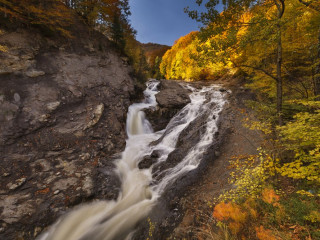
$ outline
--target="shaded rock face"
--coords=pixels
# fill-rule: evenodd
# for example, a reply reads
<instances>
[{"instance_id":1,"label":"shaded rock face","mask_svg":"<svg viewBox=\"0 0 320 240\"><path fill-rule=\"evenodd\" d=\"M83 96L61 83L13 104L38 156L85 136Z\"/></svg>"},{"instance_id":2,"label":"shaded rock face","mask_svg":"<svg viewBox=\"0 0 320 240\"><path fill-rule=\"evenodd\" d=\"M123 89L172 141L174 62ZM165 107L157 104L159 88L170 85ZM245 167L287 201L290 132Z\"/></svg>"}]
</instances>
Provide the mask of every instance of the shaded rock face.
<instances>
[{"instance_id":1,"label":"shaded rock face","mask_svg":"<svg viewBox=\"0 0 320 240\"><path fill-rule=\"evenodd\" d=\"M156 98L158 105L155 109L146 109L145 112L149 121L152 125L155 131L163 130L167 125L172 117L186 105L191 102L189 97L190 91L181 86L177 81L169 80L161 80L158 88L160 91L156 96Z\"/></svg>"},{"instance_id":2,"label":"shaded rock face","mask_svg":"<svg viewBox=\"0 0 320 240\"><path fill-rule=\"evenodd\" d=\"M88 51L84 45L80 52L59 48L56 43L37 34L21 30L0 35L0 44L7 46L9 50L5 53L0 52L0 174L1 178L0 193L0 239L34 239L43 229L54 221L71 206L95 198L116 199L119 191L120 181L113 172L113 154L123 151L126 137L125 128L126 114L130 101L136 93L134 83L130 75L132 71L115 52L109 49L107 40L101 42L105 51L92 47Z\"/></svg>"},{"instance_id":3,"label":"shaded rock face","mask_svg":"<svg viewBox=\"0 0 320 240\"><path fill-rule=\"evenodd\" d=\"M161 152L158 150L154 150L151 154L146 156L140 161L138 165L139 169L146 169L150 168L153 164L157 162L158 158L161 156Z\"/></svg>"},{"instance_id":4,"label":"shaded rock face","mask_svg":"<svg viewBox=\"0 0 320 240\"><path fill-rule=\"evenodd\" d=\"M153 176L155 180L159 180L163 178L163 174L158 174L165 172L165 170L172 168L178 164L186 155L192 147L196 145L199 142L202 135L206 130L206 125L207 116L204 114L192 122L183 130L179 136L175 150L171 152L168 156L167 160L158 165L153 168Z\"/></svg>"}]
</instances>

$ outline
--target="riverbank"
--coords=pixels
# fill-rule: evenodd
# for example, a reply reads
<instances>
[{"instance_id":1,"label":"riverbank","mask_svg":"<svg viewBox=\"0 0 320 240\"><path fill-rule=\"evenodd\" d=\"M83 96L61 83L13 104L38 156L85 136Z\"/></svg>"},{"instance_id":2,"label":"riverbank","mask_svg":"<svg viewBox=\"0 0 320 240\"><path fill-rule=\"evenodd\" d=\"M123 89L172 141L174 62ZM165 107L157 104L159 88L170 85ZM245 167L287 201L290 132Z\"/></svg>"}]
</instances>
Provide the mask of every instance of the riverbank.
<instances>
[{"instance_id":1,"label":"riverbank","mask_svg":"<svg viewBox=\"0 0 320 240\"><path fill-rule=\"evenodd\" d=\"M252 100L254 97L249 90L243 87L239 79L231 78L225 78L215 82L194 82L190 84L199 89L205 86L214 84L218 84L222 87L216 87L221 92L225 92L228 102L221 113L217 122L219 129L214 135L213 141L201 157L201 163L197 168L178 178L162 195L154 208L149 214L147 219L139 227L133 239L198 239L198 231L201 224L201 216L212 214L212 206L210 206L214 198L219 196L222 191L231 187L228 183L228 176L229 172L228 165L229 160L232 156L240 154L254 154L261 140L260 135L253 131L250 131L242 126L242 120L247 117L249 113L244 104L245 100ZM180 138L184 135L190 135L189 140L184 144L194 144L204 122L201 117L184 131L188 134L181 133ZM188 152L189 147L176 145L177 151L182 147L183 152ZM228 94L230 89L233 94ZM184 156L183 153L180 158Z\"/></svg>"},{"instance_id":2,"label":"riverbank","mask_svg":"<svg viewBox=\"0 0 320 240\"><path fill-rule=\"evenodd\" d=\"M232 95L230 95L228 104L220 117L221 119L220 131L225 133L219 148L215 150L215 157L208 161L207 168L202 171L197 181L186 189L184 194L179 200L180 211L182 215L174 229L167 238L170 239L199 239L205 236L210 236L208 223L208 219L212 219L212 215L214 204L214 200L223 192L233 187L228 181L231 169L229 167L229 162L233 157L243 155L241 156L256 154L258 148L261 144L263 140L261 134L255 130L251 130L243 126L246 118L253 117L252 111L245 106L245 100L251 100L255 97L249 90L242 86L241 82L235 79L227 79L227 81L217 81L225 87L232 90Z\"/></svg>"}]
</instances>

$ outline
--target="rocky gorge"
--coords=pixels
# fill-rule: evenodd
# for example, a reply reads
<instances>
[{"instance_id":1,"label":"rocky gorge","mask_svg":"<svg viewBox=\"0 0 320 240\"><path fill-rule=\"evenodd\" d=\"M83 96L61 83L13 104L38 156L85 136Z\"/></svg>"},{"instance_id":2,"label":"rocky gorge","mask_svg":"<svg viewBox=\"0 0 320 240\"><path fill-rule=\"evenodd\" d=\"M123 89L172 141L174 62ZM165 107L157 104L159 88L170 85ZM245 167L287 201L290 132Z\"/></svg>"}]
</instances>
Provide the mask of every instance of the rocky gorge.
<instances>
[{"instance_id":1,"label":"rocky gorge","mask_svg":"<svg viewBox=\"0 0 320 240\"><path fill-rule=\"evenodd\" d=\"M51 40L34 31L19 30L12 32L5 32L0 39L0 43L8 46L9 51L0 53L1 62L0 69L0 151L1 155L0 170L1 181L0 196L0 239L33 239L47 226L68 210L72 206L94 199L117 199L120 183L113 170L113 159L124 149L126 137L125 125L128 106L140 97L144 86L133 75L126 58L122 57L109 46L109 42L98 35L96 42L86 39L70 48L70 44ZM161 91L157 97L160 106L149 113L154 129L162 129L174 114L190 101L187 91L177 83L163 80L160 85Z\"/></svg>"}]
</instances>

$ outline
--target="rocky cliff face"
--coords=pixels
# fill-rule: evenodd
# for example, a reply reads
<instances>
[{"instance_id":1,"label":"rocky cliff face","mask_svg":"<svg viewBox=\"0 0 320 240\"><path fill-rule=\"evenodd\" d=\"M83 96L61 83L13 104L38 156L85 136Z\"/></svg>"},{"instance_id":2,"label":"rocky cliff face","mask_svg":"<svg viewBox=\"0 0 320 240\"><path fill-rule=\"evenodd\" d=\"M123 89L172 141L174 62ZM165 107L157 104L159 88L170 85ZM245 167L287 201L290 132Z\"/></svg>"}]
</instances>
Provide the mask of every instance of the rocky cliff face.
<instances>
[{"instance_id":1,"label":"rocky cliff face","mask_svg":"<svg viewBox=\"0 0 320 240\"><path fill-rule=\"evenodd\" d=\"M107 39L92 43L82 39L76 49L68 47L68 42L61 43L45 38L35 32L19 30L14 32L7 32L0 36L0 44L9 47L6 53L0 52L0 174L1 178L0 195L0 239L34 239L44 227L50 224L71 206L93 198L116 199L120 184L113 172L112 155L119 152L124 148L126 136L125 129L126 112L132 98L136 95L134 80L130 77L132 70L122 58L110 48Z\"/></svg>"}]
</instances>

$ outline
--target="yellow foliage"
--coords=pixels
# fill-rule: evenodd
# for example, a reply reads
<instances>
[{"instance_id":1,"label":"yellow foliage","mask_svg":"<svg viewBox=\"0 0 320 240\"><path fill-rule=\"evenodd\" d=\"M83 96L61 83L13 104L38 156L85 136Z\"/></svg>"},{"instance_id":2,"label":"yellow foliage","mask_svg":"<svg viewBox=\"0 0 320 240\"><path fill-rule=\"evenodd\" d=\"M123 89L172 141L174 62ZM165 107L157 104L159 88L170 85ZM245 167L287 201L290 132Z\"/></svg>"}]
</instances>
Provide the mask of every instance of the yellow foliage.
<instances>
[{"instance_id":1,"label":"yellow foliage","mask_svg":"<svg viewBox=\"0 0 320 240\"><path fill-rule=\"evenodd\" d=\"M257 155L251 155L246 157L240 156L233 158L230 162L230 167L235 169L230 174L229 182L235 185L236 187L224 193L219 196L219 201L236 201L242 198L252 197L257 198L263 190L267 184L265 183L268 179L276 174L277 165L279 160L273 157L260 148L259 147Z\"/></svg>"},{"instance_id":2,"label":"yellow foliage","mask_svg":"<svg viewBox=\"0 0 320 240\"><path fill-rule=\"evenodd\" d=\"M272 133L272 124L269 122L255 121L248 118L246 118L244 123L243 125L248 128L252 130L256 130L261 131L265 134L268 135Z\"/></svg>"},{"instance_id":3,"label":"yellow foliage","mask_svg":"<svg viewBox=\"0 0 320 240\"><path fill-rule=\"evenodd\" d=\"M7 52L8 50L6 46L0 45L0 52Z\"/></svg>"},{"instance_id":4,"label":"yellow foliage","mask_svg":"<svg viewBox=\"0 0 320 240\"><path fill-rule=\"evenodd\" d=\"M278 170L283 176L287 176L296 179L305 179L311 182L319 184L320 182L320 133L320 102L314 101L309 102L305 101L300 103L310 108L310 112L301 112L295 115L293 121L279 128L282 139L286 148L293 151L295 154L294 160L288 163L283 164Z\"/></svg>"},{"instance_id":5,"label":"yellow foliage","mask_svg":"<svg viewBox=\"0 0 320 240\"><path fill-rule=\"evenodd\" d=\"M8 50L8 48L7 47L0 44L0 52L7 52ZM2 29L1 31L0 29L0 35L4 34L3 33Z\"/></svg>"},{"instance_id":6,"label":"yellow foliage","mask_svg":"<svg viewBox=\"0 0 320 240\"><path fill-rule=\"evenodd\" d=\"M312 211L309 215L305 217L305 219L313 223L320 223L320 212L318 211Z\"/></svg>"},{"instance_id":7,"label":"yellow foliage","mask_svg":"<svg viewBox=\"0 0 320 240\"><path fill-rule=\"evenodd\" d=\"M301 195L307 196L310 197L314 197L315 195L307 191L303 190L298 190L300 191L295 192Z\"/></svg>"},{"instance_id":8,"label":"yellow foliage","mask_svg":"<svg viewBox=\"0 0 320 240\"><path fill-rule=\"evenodd\" d=\"M183 79L188 81L195 80L205 80L214 78L215 75L220 74L228 67L226 64L218 61L212 61L212 58L208 59L207 60L206 51L211 49L211 39L205 42L201 42L198 38L198 32L192 32L187 35L182 37L176 41L172 48L166 52L162 59L162 62L160 66L160 72L168 79Z\"/></svg>"}]
</instances>

